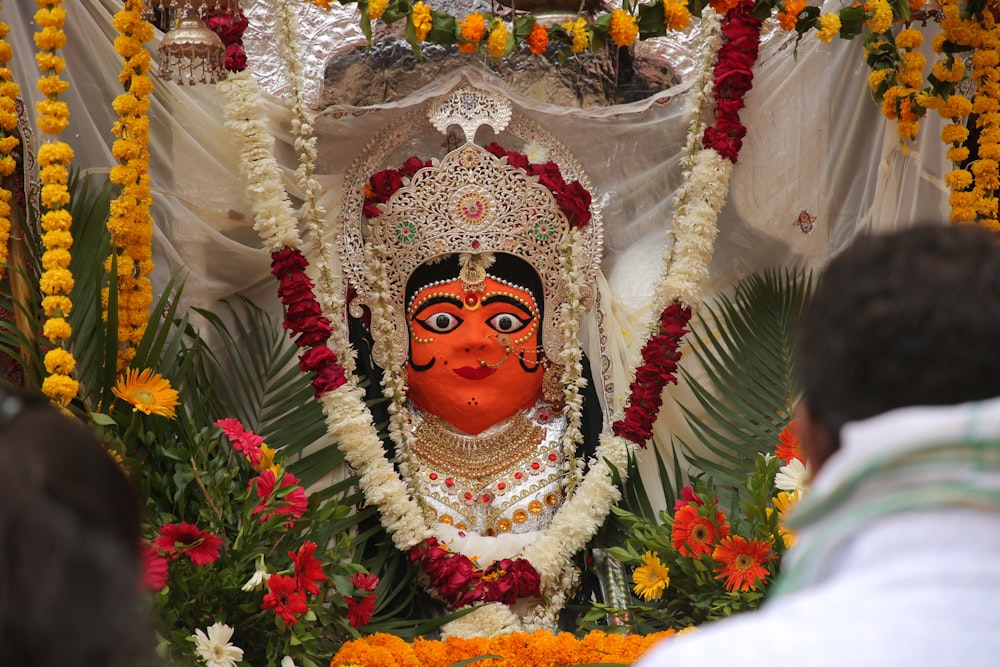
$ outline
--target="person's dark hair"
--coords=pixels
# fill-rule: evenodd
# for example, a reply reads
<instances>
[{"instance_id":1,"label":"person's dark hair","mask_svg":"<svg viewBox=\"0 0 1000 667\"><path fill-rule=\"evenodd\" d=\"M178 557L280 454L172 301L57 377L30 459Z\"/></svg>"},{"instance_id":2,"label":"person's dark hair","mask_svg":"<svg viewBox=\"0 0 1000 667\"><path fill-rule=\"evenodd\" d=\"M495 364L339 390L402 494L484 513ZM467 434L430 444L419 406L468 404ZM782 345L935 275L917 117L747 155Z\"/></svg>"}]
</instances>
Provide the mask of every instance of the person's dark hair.
<instances>
[{"instance_id":1,"label":"person's dark hair","mask_svg":"<svg viewBox=\"0 0 1000 667\"><path fill-rule=\"evenodd\" d=\"M42 397L0 390L0 664L63 667L67 665L110 667L136 664L135 659L146 656L152 637L146 614L141 609L141 512L138 498L127 477L86 427L59 412Z\"/></svg>"},{"instance_id":2,"label":"person's dark hair","mask_svg":"<svg viewBox=\"0 0 1000 667\"><path fill-rule=\"evenodd\" d=\"M846 422L865 419L902 406L947 405L1000 396L1000 354L996 353L1000 332L1000 245L996 234L979 227L920 226L889 234L860 238L829 263L800 322L798 371L810 417L839 445L839 431Z\"/></svg>"}]
</instances>

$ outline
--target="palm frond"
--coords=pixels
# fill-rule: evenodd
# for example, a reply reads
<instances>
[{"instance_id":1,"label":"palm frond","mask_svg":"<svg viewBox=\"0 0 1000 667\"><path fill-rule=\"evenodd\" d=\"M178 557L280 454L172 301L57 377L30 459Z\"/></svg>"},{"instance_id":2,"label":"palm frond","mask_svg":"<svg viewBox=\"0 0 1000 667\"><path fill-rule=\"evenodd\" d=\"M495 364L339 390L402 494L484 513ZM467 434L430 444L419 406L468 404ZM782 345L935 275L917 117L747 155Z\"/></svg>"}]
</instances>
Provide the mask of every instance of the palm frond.
<instances>
[{"instance_id":1,"label":"palm frond","mask_svg":"<svg viewBox=\"0 0 1000 667\"><path fill-rule=\"evenodd\" d=\"M704 369L708 384L704 386L688 372L681 371L698 402L698 408L681 406L696 440L690 442L680 441L680 450L692 469L691 476L710 478L726 506L738 500L748 475L753 472L756 453L772 450L791 417L799 392L793 370L797 319L812 290L812 276L800 269L768 270L752 275L739 283L731 297L724 295L703 309L696 318L696 330L703 332L692 346L694 356Z\"/></svg>"}]
</instances>

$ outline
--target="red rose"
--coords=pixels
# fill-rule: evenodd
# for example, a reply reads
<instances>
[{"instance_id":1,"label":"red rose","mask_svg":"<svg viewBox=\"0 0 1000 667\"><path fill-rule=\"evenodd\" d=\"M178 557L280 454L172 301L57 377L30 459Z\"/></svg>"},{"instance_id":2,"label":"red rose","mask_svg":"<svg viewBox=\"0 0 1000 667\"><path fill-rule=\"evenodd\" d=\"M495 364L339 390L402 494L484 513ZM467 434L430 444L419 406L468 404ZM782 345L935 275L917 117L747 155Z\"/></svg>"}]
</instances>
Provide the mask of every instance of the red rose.
<instances>
[{"instance_id":1,"label":"red rose","mask_svg":"<svg viewBox=\"0 0 1000 667\"><path fill-rule=\"evenodd\" d=\"M236 43L226 45L225 60L225 66L228 71L235 72L243 72L247 67L247 58L246 53L242 44Z\"/></svg>"},{"instance_id":2,"label":"red rose","mask_svg":"<svg viewBox=\"0 0 1000 667\"><path fill-rule=\"evenodd\" d=\"M424 167L424 162L417 157L413 156L406 160L398 172L404 177L411 178L419 170Z\"/></svg>"},{"instance_id":3,"label":"red rose","mask_svg":"<svg viewBox=\"0 0 1000 667\"><path fill-rule=\"evenodd\" d=\"M303 347L312 347L326 342L332 334L332 328L328 319L324 316L317 317L305 318L295 323L301 325L299 329L292 329L293 332L300 332L295 341L296 345Z\"/></svg>"},{"instance_id":4,"label":"red rose","mask_svg":"<svg viewBox=\"0 0 1000 667\"><path fill-rule=\"evenodd\" d=\"M305 298L312 298L314 283L304 272L295 272L286 276L279 282L278 293L284 303L299 300Z\"/></svg>"},{"instance_id":5,"label":"red rose","mask_svg":"<svg viewBox=\"0 0 1000 667\"><path fill-rule=\"evenodd\" d=\"M716 92L719 97L723 99L727 98L731 99L738 98L742 98L745 94L752 86L753 75L751 71L747 69L733 69L724 72L716 78Z\"/></svg>"},{"instance_id":6,"label":"red rose","mask_svg":"<svg viewBox=\"0 0 1000 667\"><path fill-rule=\"evenodd\" d=\"M309 349L300 356L298 364L301 370L305 372L310 372L323 367L331 363L337 363L337 356L327 346L316 346Z\"/></svg>"},{"instance_id":7,"label":"red rose","mask_svg":"<svg viewBox=\"0 0 1000 667\"><path fill-rule=\"evenodd\" d=\"M286 276L291 273L304 271L309 263L299 250L287 247L272 253L272 274L276 276L279 280L284 280Z\"/></svg>"},{"instance_id":8,"label":"red rose","mask_svg":"<svg viewBox=\"0 0 1000 667\"><path fill-rule=\"evenodd\" d=\"M501 146L496 142L492 142L484 147L486 151L494 155L499 158L505 157L507 155L507 151Z\"/></svg>"},{"instance_id":9,"label":"red rose","mask_svg":"<svg viewBox=\"0 0 1000 667\"><path fill-rule=\"evenodd\" d=\"M518 597L524 597L528 598L540 596L540 575L528 561L523 559L515 559L509 569L509 575L517 581Z\"/></svg>"},{"instance_id":10,"label":"red rose","mask_svg":"<svg viewBox=\"0 0 1000 667\"><path fill-rule=\"evenodd\" d=\"M560 208L566 216L572 227L582 227L590 221L591 215L590 211L591 195L577 180L565 185L563 190L555 194L556 201Z\"/></svg>"},{"instance_id":11,"label":"red rose","mask_svg":"<svg viewBox=\"0 0 1000 667\"><path fill-rule=\"evenodd\" d=\"M508 164L527 171L530 163L528 159L524 154L513 152L508 152L506 156L508 160Z\"/></svg>"},{"instance_id":12,"label":"red rose","mask_svg":"<svg viewBox=\"0 0 1000 667\"><path fill-rule=\"evenodd\" d=\"M346 375L343 367L336 363L331 363L316 370L313 378L311 384L314 388L316 397L318 397L346 383Z\"/></svg>"},{"instance_id":13,"label":"red rose","mask_svg":"<svg viewBox=\"0 0 1000 667\"><path fill-rule=\"evenodd\" d=\"M402 185L402 179L400 175L396 170L389 169L377 172L371 176L369 181L375 198L380 202L387 202L391 195L399 189Z\"/></svg>"}]
</instances>

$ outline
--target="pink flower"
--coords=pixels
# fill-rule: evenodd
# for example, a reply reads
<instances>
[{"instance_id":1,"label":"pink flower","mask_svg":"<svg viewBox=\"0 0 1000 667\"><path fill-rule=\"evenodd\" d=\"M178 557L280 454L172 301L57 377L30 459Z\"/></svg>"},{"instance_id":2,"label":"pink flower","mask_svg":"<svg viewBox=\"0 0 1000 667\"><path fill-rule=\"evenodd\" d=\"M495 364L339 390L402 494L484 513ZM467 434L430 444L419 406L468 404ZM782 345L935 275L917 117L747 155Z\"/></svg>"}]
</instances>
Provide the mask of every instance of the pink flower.
<instances>
[{"instance_id":1,"label":"pink flower","mask_svg":"<svg viewBox=\"0 0 1000 667\"><path fill-rule=\"evenodd\" d=\"M178 524L166 524L161 527L160 536L154 540L156 546L173 557L185 555L197 566L202 566L212 563L218 558L222 542L220 538L210 533L201 530L189 523L182 522Z\"/></svg>"},{"instance_id":2,"label":"pink flower","mask_svg":"<svg viewBox=\"0 0 1000 667\"><path fill-rule=\"evenodd\" d=\"M169 560L162 554L159 548L154 544L150 544L142 551L143 576L141 582L143 586L155 592L160 591L166 586L169 572L168 567Z\"/></svg>"},{"instance_id":3,"label":"pink flower","mask_svg":"<svg viewBox=\"0 0 1000 667\"><path fill-rule=\"evenodd\" d=\"M308 498L304 490L299 484L298 478L286 471L282 473L279 489L294 487L280 498L274 497L277 479L273 471L269 469L265 469L257 476L250 480L248 487L255 486L258 497L263 499L255 508L252 513L261 515L259 519L262 523L275 514L287 515L291 519L287 525L291 526L293 522L302 516L308 508Z\"/></svg>"},{"instance_id":4,"label":"pink flower","mask_svg":"<svg viewBox=\"0 0 1000 667\"><path fill-rule=\"evenodd\" d=\"M234 450L241 453L251 465L256 466L261 462L263 437L246 430L239 420L231 418L217 420L214 425L222 428L223 433L230 439Z\"/></svg>"}]
</instances>

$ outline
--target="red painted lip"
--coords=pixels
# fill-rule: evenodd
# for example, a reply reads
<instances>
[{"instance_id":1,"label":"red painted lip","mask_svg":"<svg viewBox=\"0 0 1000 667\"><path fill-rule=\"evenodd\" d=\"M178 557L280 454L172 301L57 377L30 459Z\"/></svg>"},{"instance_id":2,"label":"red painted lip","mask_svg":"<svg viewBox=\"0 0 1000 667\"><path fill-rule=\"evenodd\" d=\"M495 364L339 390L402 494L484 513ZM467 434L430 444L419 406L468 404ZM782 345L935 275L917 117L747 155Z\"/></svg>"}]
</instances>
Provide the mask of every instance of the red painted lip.
<instances>
[{"instance_id":1,"label":"red painted lip","mask_svg":"<svg viewBox=\"0 0 1000 667\"><path fill-rule=\"evenodd\" d=\"M480 380L490 376L497 370L494 368L483 366L477 367L462 367L453 369L453 372L466 379L473 380Z\"/></svg>"}]
</instances>

